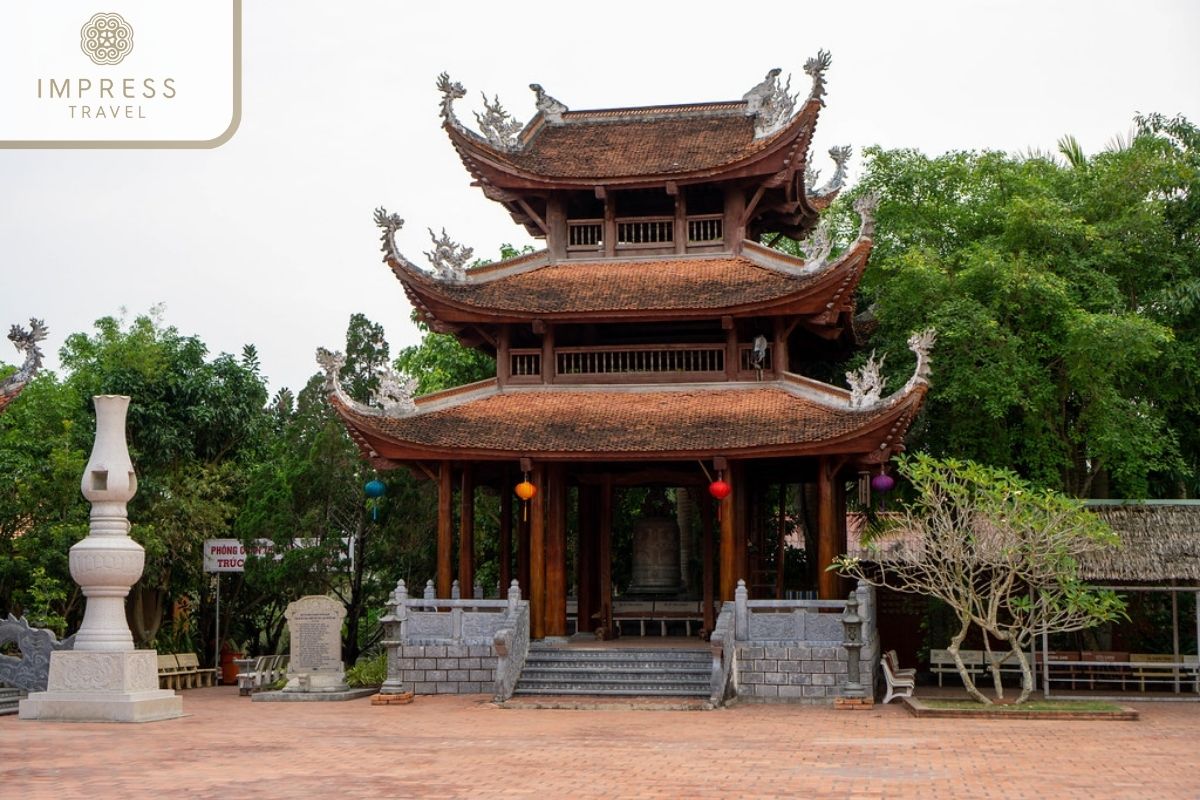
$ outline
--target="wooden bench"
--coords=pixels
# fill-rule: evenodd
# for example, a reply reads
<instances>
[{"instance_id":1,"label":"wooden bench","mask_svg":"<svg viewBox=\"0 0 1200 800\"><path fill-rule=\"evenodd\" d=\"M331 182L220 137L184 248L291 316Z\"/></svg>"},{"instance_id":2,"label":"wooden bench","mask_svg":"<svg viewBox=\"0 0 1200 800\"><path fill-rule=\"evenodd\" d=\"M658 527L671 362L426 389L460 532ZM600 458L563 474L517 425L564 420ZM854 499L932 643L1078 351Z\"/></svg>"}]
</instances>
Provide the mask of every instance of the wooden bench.
<instances>
[{"instance_id":1,"label":"wooden bench","mask_svg":"<svg viewBox=\"0 0 1200 800\"><path fill-rule=\"evenodd\" d=\"M181 689L185 680L186 672L179 667L176 655L172 654L157 654L157 669L160 689Z\"/></svg>"},{"instance_id":2,"label":"wooden bench","mask_svg":"<svg viewBox=\"0 0 1200 800\"><path fill-rule=\"evenodd\" d=\"M1076 689L1076 680L1082 676L1082 667L1077 663L1081 660L1079 651L1038 651L1035 662L1040 673L1043 662L1047 665L1045 672L1049 677L1050 682L1069 680L1071 690Z\"/></svg>"},{"instance_id":3,"label":"wooden bench","mask_svg":"<svg viewBox=\"0 0 1200 800\"><path fill-rule=\"evenodd\" d=\"M613 620L619 636L622 632L622 622L638 623L640 636L645 637L647 623L658 623L660 635L666 637L668 624L672 622L682 622L687 636L691 637L694 623L698 626L703 624L702 601L655 600L653 601L615 601L613 608Z\"/></svg>"},{"instance_id":4,"label":"wooden bench","mask_svg":"<svg viewBox=\"0 0 1200 800\"><path fill-rule=\"evenodd\" d=\"M186 688L209 687L216 685L217 675L217 670L213 668L201 668L198 657L195 653L182 653L176 655L177 662L187 684Z\"/></svg>"},{"instance_id":5,"label":"wooden bench","mask_svg":"<svg viewBox=\"0 0 1200 800\"><path fill-rule=\"evenodd\" d=\"M1182 669L1176 665L1180 663L1173 654L1148 654L1134 653L1129 655L1129 661L1132 666L1132 677L1138 680L1140 691L1145 692L1147 680L1152 684L1159 683L1169 683L1173 686L1175 682L1185 680Z\"/></svg>"},{"instance_id":6,"label":"wooden bench","mask_svg":"<svg viewBox=\"0 0 1200 800\"><path fill-rule=\"evenodd\" d=\"M1130 656L1129 652L1107 651L1081 651L1079 671L1081 679L1087 680L1089 689L1094 689L1098 681L1103 689L1105 684L1113 684L1120 683L1121 691L1125 690L1129 671L1126 663L1130 661Z\"/></svg>"}]
</instances>

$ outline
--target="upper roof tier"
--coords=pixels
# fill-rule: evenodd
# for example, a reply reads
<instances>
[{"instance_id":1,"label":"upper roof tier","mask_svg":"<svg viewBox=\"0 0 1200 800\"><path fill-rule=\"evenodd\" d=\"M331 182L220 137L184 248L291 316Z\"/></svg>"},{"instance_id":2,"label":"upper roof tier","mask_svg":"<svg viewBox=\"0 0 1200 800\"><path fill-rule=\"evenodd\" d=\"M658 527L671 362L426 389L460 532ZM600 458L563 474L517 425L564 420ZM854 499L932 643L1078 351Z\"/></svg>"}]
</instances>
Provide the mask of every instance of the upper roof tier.
<instances>
[{"instance_id":1,"label":"upper roof tier","mask_svg":"<svg viewBox=\"0 0 1200 800\"><path fill-rule=\"evenodd\" d=\"M497 100L485 101L485 114L475 113L479 132L472 131L455 116L454 101L465 95L465 88L443 73L437 84L443 96L441 111L444 126L468 170L489 195L503 201L503 190L527 189L649 186L668 180L679 183L773 176L783 172L802 175L825 89L824 74L831 60L824 50L806 63L805 70L812 78L812 89L804 101L790 91L790 77L782 83L776 68L739 100L687 104L572 111L534 83L537 112L523 127ZM813 199L823 194L810 188Z\"/></svg>"},{"instance_id":2,"label":"upper roof tier","mask_svg":"<svg viewBox=\"0 0 1200 800\"><path fill-rule=\"evenodd\" d=\"M470 253L447 239L434 239L433 271L420 268L399 253L394 235L404 221L379 209L376 220L383 229L384 260L389 264L423 321L438 332L454 332L464 325L542 320L576 321L621 319L656 320L774 315L797 315L805 318L809 328L830 339L840 335L854 309L854 292L867 264L873 241L875 196L867 194L854 204L861 217L859 237L836 258L831 253L831 241L823 225L802 247L807 257L800 258L751 242L744 242L736 253L587 261L555 261L546 250L472 269L462 268Z\"/></svg>"}]
</instances>

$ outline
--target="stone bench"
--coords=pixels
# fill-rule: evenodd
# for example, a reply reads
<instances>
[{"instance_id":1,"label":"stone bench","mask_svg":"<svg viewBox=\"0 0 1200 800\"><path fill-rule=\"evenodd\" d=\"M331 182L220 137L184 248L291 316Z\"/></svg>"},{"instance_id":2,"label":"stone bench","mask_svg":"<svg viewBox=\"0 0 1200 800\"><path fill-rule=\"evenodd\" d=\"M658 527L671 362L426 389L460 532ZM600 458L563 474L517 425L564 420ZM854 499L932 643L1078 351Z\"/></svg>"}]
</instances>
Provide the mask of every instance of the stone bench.
<instances>
[{"instance_id":1,"label":"stone bench","mask_svg":"<svg viewBox=\"0 0 1200 800\"><path fill-rule=\"evenodd\" d=\"M201 668L196 653L182 653L178 654L157 654L157 666L160 689L187 689L215 685L217 670L208 668Z\"/></svg>"}]
</instances>

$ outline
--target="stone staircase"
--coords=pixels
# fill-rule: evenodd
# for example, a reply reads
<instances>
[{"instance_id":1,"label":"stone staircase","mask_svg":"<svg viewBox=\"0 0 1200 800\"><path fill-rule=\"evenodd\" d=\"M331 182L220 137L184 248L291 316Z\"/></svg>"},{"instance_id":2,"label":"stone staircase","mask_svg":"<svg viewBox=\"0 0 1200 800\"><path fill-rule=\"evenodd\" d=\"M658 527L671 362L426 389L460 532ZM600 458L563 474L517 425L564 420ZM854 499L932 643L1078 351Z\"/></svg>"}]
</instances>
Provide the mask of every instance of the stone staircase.
<instances>
[{"instance_id":1,"label":"stone staircase","mask_svg":"<svg viewBox=\"0 0 1200 800\"><path fill-rule=\"evenodd\" d=\"M710 692L711 656L707 650L679 649L621 648L571 648L535 643L530 646L525 664L513 696L547 695L630 696L637 697L708 697Z\"/></svg>"},{"instance_id":2,"label":"stone staircase","mask_svg":"<svg viewBox=\"0 0 1200 800\"><path fill-rule=\"evenodd\" d=\"M18 714L18 701L24 696L24 692L20 689L4 687L0 687L0 716Z\"/></svg>"}]
</instances>

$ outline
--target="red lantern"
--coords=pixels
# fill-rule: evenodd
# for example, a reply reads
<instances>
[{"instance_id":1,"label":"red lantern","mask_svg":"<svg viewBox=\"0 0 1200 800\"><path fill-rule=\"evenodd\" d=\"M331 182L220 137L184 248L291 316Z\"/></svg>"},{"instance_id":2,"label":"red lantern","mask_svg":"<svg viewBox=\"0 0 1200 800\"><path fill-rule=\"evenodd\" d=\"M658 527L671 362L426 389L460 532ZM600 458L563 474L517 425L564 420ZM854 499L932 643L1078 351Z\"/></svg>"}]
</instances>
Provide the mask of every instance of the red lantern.
<instances>
[{"instance_id":1,"label":"red lantern","mask_svg":"<svg viewBox=\"0 0 1200 800\"><path fill-rule=\"evenodd\" d=\"M515 494L523 501L527 501L533 498L536 494L537 490L536 486L527 480L525 480L515 486Z\"/></svg>"},{"instance_id":2,"label":"red lantern","mask_svg":"<svg viewBox=\"0 0 1200 800\"><path fill-rule=\"evenodd\" d=\"M731 492L731 487L727 482L721 479L712 482L708 488L711 496L719 501L724 500Z\"/></svg>"}]
</instances>

